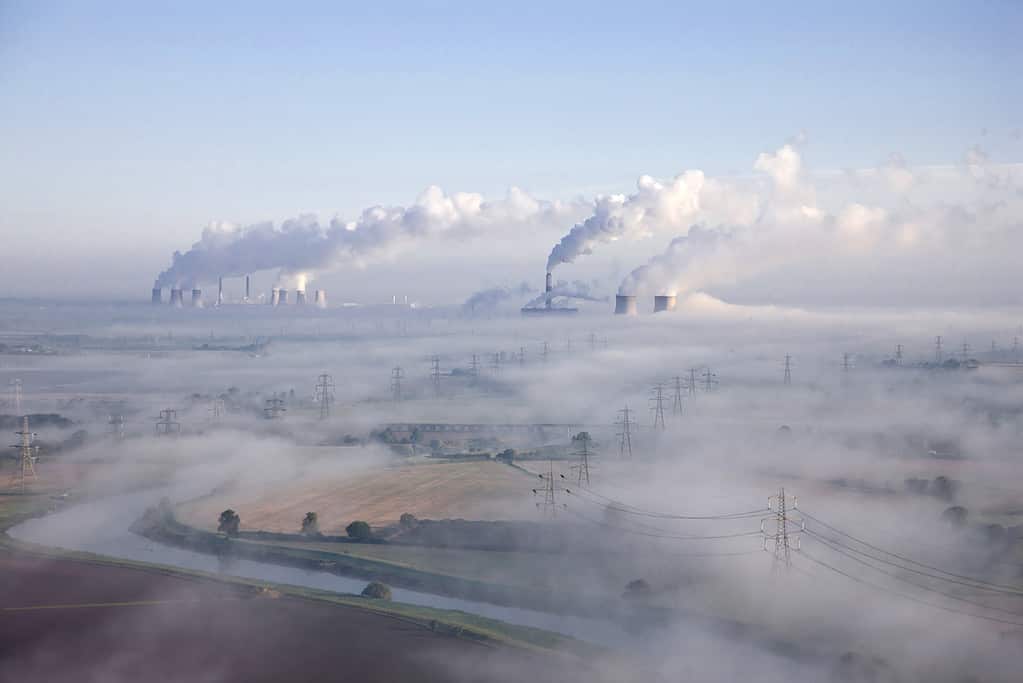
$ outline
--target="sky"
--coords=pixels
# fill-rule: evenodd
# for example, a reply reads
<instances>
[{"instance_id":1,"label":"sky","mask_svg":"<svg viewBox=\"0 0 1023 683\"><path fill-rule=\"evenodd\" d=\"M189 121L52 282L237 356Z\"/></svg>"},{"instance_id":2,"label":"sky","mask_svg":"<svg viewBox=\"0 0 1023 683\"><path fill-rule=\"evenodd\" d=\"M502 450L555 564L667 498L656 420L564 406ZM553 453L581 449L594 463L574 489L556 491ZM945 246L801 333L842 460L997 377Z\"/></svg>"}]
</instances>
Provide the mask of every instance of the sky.
<instances>
[{"instance_id":1,"label":"sky","mask_svg":"<svg viewBox=\"0 0 1023 683\"><path fill-rule=\"evenodd\" d=\"M172 250L187 250L210 221L275 222L307 212L353 221L365 206L410 204L429 185L501 198L511 185L543 199L570 201L604 192L630 192L641 173L665 178L695 167L711 175L748 174L757 155L805 133L804 164L817 169L863 168L882 164L893 152L920 166L958 163L968 148L980 143L995 163L1023 162L1023 97L1015 84L1023 58L1023 6L1014 2L866 2L840 9L819 3L721 3L511 3L230 3L26 2L0 1L0 235L24 256L7 266L6 289L10 295L146 297L154 275L169 265ZM469 267L475 285L488 272L513 273L485 260ZM366 297L382 298L393 286L368 278ZM537 271L551 245L534 245Z\"/></svg>"}]
</instances>

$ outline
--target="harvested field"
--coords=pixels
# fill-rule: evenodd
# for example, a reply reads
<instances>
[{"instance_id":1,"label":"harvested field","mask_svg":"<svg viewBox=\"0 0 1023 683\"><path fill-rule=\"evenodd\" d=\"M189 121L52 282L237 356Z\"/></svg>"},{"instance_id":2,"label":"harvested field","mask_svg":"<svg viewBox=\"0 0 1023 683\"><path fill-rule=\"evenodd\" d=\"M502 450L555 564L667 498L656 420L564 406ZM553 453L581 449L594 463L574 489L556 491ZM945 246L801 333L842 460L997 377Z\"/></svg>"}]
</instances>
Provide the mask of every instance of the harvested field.
<instances>
[{"instance_id":1,"label":"harvested field","mask_svg":"<svg viewBox=\"0 0 1023 683\"><path fill-rule=\"evenodd\" d=\"M305 513L311 511L318 513L321 532L325 534L344 534L345 526L356 519L364 520L375 526L394 523L406 512L428 519L461 518L487 520L526 518L536 516L531 488L536 484L525 473L498 463L474 461L463 463L428 463L395 467L385 467L336 478L308 477L286 482L271 492L249 497L244 492L228 491L181 506L179 516L186 524L207 529L215 528L219 512L231 507L240 514L242 529L282 532L296 532Z\"/></svg>"},{"instance_id":2,"label":"harvested field","mask_svg":"<svg viewBox=\"0 0 1023 683\"><path fill-rule=\"evenodd\" d=\"M538 680L569 680L568 661L556 656L485 645L437 633L406 621L358 609L290 597L260 597L250 588L132 568L50 559L31 559L2 554L0 560L0 680L125 682L130 681L413 681Z\"/></svg>"}]
</instances>

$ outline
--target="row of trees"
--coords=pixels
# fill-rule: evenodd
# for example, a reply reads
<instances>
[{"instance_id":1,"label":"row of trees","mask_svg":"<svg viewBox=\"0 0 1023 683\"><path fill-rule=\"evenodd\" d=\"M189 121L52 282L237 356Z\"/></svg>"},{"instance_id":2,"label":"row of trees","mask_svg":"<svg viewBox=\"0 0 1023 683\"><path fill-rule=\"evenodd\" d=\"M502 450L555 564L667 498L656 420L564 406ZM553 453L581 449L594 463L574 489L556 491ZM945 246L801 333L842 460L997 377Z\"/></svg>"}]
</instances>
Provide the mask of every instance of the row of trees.
<instances>
[{"instance_id":1,"label":"row of trees","mask_svg":"<svg viewBox=\"0 0 1023 683\"><path fill-rule=\"evenodd\" d=\"M217 531L231 537L238 536L240 529L240 515L232 509L228 509L219 514ZM349 538L361 541L373 538L373 532L371 526L366 521L355 520L346 527L346 532ZM301 523L301 534L308 536L319 536L320 532L317 512L307 512ZM418 521L412 514L406 513L401 516L400 524L407 529Z\"/></svg>"}]
</instances>

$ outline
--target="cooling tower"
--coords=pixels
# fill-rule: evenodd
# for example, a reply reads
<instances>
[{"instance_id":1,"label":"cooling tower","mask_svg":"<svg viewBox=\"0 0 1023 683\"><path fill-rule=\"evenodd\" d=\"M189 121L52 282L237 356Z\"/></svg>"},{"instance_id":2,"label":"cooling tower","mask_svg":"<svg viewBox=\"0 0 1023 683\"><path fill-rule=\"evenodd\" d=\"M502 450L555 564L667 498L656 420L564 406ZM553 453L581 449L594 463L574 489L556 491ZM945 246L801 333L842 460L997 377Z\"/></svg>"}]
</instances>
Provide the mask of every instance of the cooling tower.
<instances>
[{"instance_id":1,"label":"cooling tower","mask_svg":"<svg viewBox=\"0 0 1023 683\"><path fill-rule=\"evenodd\" d=\"M270 304L272 306L276 306L279 304L280 292L279 288L273 287L271 291Z\"/></svg>"},{"instance_id":2,"label":"cooling tower","mask_svg":"<svg viewBox=\"0 0 1023 683\"><path fill-rule=\"evenodd\" d=\"M318 289L315 290L314 301L315 305L322 308L326 307L326 297L325 290Z\"/></svg>"},{"instance_id":3,"label":"cooling tower","mask_svg":"<svg viewBox=\"0 0 1023 683\"><path fill-rule=\"evenodd\" d=\"M283 288L282 288L278 290L279 294L277 305L288 305L288 290Z\"/></svg>"},{"instance_id":4,"label":"cooling tower","mask_svg":"<svg viewBox=\"0 0 1023 683\"><path fill-rule=\"evenodd\" d=\"M183 294L181 289L177 288L172 288L170 291L170 305L179 307L183 305Z\"/></svg>"},{"instance_id":5,"label":"cooling tower","mask_svg":"<svg viewBox=\"0 0 1023 683\"><path fill-rule=\"evenodd\" d=\"M296 305L306 305L306 294L304 290L296 290L295 295L295 301Z\"/></svg>"},{"instance_id":6,"label":"cooling tower","mask_svg":"<svg viewBox=\"0 0 1023 683\"><path fill-rule=\"evenodd\" d=\"M198 288L193 288L191 292L191 307L202 307L202 290Z\"/></svg>"},{"instance_id":7,"label":"cooling tower","mask_svg":"<svg viewBox=\"0 0 1023 683\"><path fill-rule=\"evenodd\" d=\"M627 295L617 295L616 298L615 315L637 315L637 305L635 296Z\"/></svg>"},{"instance_id":8,"label":"cooling tower","mask_svg":"<svg viewBox=\"0 0 1023 683\"><path fill-rule=\"evenodd\" d=\"M658 295L654 297L654 312L667 312L674 311L676 306L676 295Z\"/></svg>"}]
</instances>

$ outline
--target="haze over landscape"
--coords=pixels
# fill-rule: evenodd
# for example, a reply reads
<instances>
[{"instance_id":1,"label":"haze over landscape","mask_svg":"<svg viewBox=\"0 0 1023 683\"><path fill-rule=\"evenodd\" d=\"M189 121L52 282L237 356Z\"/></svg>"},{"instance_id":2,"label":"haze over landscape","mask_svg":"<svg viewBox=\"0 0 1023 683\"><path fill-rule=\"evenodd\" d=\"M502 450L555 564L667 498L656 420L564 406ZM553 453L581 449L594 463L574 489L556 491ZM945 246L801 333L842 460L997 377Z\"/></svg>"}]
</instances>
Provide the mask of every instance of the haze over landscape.
<instances>
[{"instance_id":1,"label":"haze over landscape","mask_svg":"<svg viewBox=\"0 0 1023 683\"><path fill-rule=\"evenodd\" d=\"M1023 11L1016 3L868 3L846 10L815 5L533 4L493 7L456 3L147 5L6 2L0 5L0 85L8 97L0 133L0 231L8 247L0 303L0 422L14 440L0 472L0 680L830 681L1016 681L1023 628L1023 311L1023 117L1018 87Z\"/></svg>"}]
</instances>

